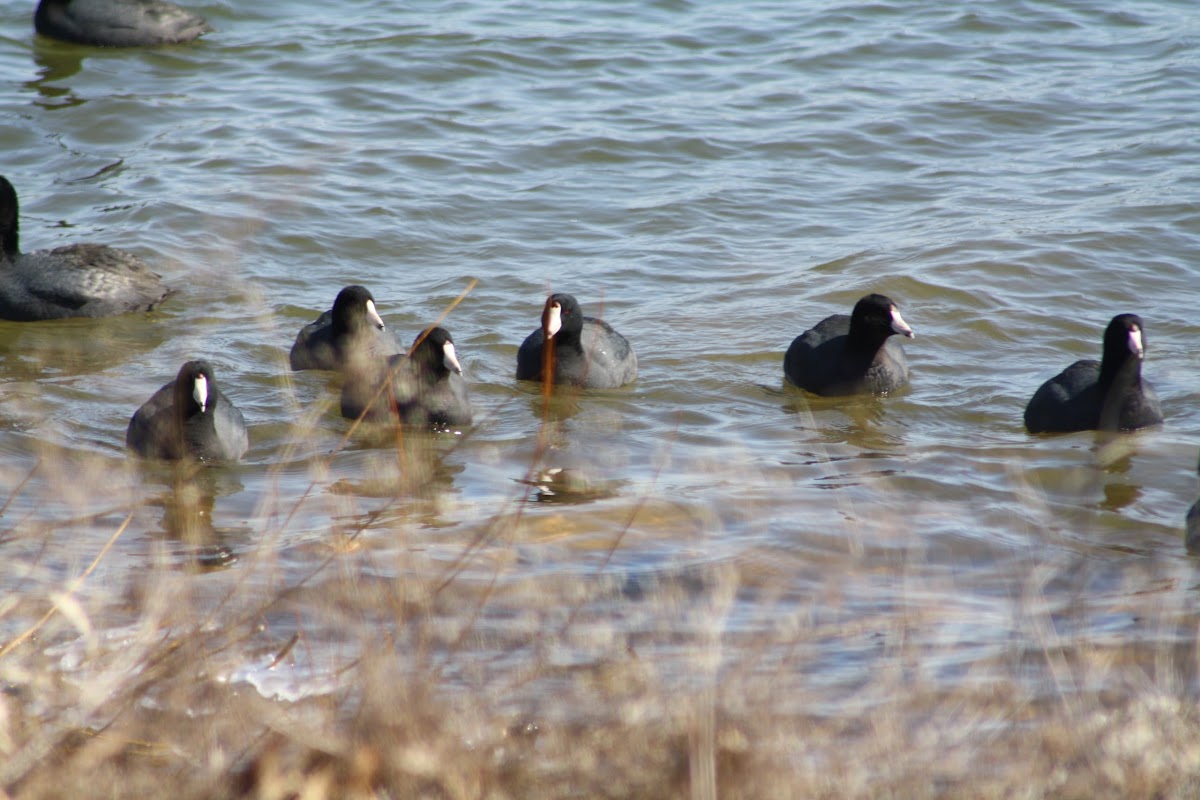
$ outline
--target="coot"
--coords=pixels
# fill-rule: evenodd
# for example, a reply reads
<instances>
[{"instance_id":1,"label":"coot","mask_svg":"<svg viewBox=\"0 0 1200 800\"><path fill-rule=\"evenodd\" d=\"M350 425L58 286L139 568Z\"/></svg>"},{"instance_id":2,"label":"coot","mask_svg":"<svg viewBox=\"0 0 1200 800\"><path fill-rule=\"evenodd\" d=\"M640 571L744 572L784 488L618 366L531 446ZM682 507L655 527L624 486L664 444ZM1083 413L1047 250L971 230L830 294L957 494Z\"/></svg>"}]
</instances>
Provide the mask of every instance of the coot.
<instances>
[{"instance_id":1,"label":"coot","mask_svg":"<svg viewBox=\"0 0 1200 800\"><path fill-rule=\"evenodd\" d=\"M1200 501L1197 502L1191 506L1186 516L1185 545L1187 552L1196 555L1200 555Z\"/></svg>"},{"instance_id":2,"label":"coot","mask_svg":"<svg viewBox=\"0 0 1200 800\"><path fill-rule=\"evenodd\" d=\"M549 368L554 384L569 384L582 388L616 388L634 381L637 375L637 358L627 339L602 320L584 316L576 299L570 294L553 294L546 300L542 316L542 326L527 337L518 350L516 376L518 380L541 381L545 379L544 370ZM548 339L552 345L549 351L543 346Z\"/></svg>"},{"instance_id":3,"label":"coot","mask_svg":"<svg viewBox=\"0 0 1200 800\"><path fill-rule=\"evenodd\" d=\"M1141 369L1145 351L1143 319L1133 313L1114 316L1105 330L1101 361L1079 360L1042 385L1025 408L1024 421L1030 433L1071 432L1085 430L1129 431L1161 423L1163 419L1158 399L1151 385L1141 377Z\"/></svg>"},{"instance_id":4,"label":"coot","mask_svg":"<svg viewBox=\"0 0 1200 800\"><path fill-rule=\"evenodd\" d=\"M784 374L788 381L801 388L822 396L839 396L857 394L887 394L908 383L909 372L904 350L898 341L890 339L895 333L913 339L914 333L901 317L895 302L882 294L868 294L857 302L850 316L838 315L829 316L793 340L784 357Z\"/></svg>"},{"instance_id":5,"label":"coot","mask_svg":"<svg viewBox=\"0 0 1200 800\"><path fill-rule=\"evenodd\" d=\"M101 317L130 312L151 310L172 293L141 258L129 252L98 244L74 244L21 254L19 244L19 207L15 189L7 179L0 177L0 318L15 321L32 321L78 317Z\"/></svg>"},{"instance_id":6,"label":"coot","mask_svg":"<svg viewBox=\"0 0 1200 800\"><path fill-rule=\"evenodd\" d=\"M341 408L343 416L354 419L362 415L365 419L378 421L395 418L408 425L441 428L455 428L472 424L473 414L470 398L450 333L442 327L432 327L418 336L408 356L392 356L375 371L362 370L348 375L342 391ZM380 390L380 383L386 379L391 379L391 385Z\"/></svg>"},{"instance_id":7,"label":"coot","mask_svg":"<svg viewBox=\"0 0 1200 800\"><path fill-rule=\"evenodd\" d=\"M365 368L394 355L404 352L376 310L374 299L370 291L359 285L351 285L342 289L337 296L331 310L322 313L317 320L301 329L291 349L289 359L292 370L320 369L345 371Z\"/></svg>"},{"instance_id":8,"label":"coot","mask_svg":"<svg viewBox=\"0 0 1200 800\"><path fill-rule=\"evenodd\" d=\"M163 0L41 0L34 15L34 25L37 32L48 37L79 44L120 47L150 46L191 41L212 29L200 15Z\"/></svg>"},{"instance_id":9,"label":"coot","mask_svg":"<svg viewBox=\"0 0 1200 800\"><path fill-rule=\"evenodd\" d=\"M190 457L200 461L238 461L248 448L248 435L242 414L219 389L210 364L202 359L184 363L174 380L164 385L136 411L129 423L126 436L126 446L142 457L176 460Z\"/></svg>"}]
</instances>

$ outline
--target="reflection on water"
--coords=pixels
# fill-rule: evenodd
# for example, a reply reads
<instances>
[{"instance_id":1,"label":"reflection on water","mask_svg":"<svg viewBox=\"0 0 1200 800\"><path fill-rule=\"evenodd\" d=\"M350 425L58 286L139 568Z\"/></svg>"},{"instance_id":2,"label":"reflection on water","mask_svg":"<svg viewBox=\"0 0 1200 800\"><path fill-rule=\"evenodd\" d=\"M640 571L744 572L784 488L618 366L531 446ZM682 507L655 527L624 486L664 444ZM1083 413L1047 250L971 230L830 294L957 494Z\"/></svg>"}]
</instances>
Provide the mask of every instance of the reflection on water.
<instances>
[{"instance_id":1,"label":"reflection on water","mask_svg":"<svg viewBox=\"0 0 1200 800\"><path fill-rule=\"evenodd\" d=\"M160 495L148 497L147 505L161 507L161 535L174 544L174 559L189 570L204 571L229 568L236 563L239 551L244 550L253 537L253 530L247 526L216 525L214 512L219 498L241 492L245 488L234 472L225 468L186 461L174 463L142 461L138 464L148 492L156 485L164 487Z\"/></svg>"},{"instance_id":2,"label":"reflection on water","mask_svg":"<svg viewBox=\"0 0 1200 800\"><path fill-rule=\"evenodd\" d=\"M533 419L540 420L552 425L576 416L581 410L591 392L567 385L546 387L527 381L519 384L520 391L532 393L528 400L528 406Z\"/></svg>"},{"instance_id":3,"label":"reflection on water","mask_svg":"<svg viewBox=\"0 0 1200 800\"><path fill-rule=\"evenodd\" d=\"M897 419L889 414L889 407L894 407L895 401L889 398L862 395L845 398L821 398L792 387L785 387L784 392L788 397L782 408L784 413L799 418L799 431L815 433L825 440L832 442L847 442L867 451L901 447L905 441L896 431Z\"/></svg>"},{"instance_id":4,"label":"reflection on water","mask_svg":"<svg viewBox=\"0 0 1200 800\"><path fill-rule=\"evenodd\" d=\"M464 465L448 458L462 442L459 435L414 429L392 424L363 424L356 432L355 448L339 455L333 466L339 473L348 468L356 477L337 477L330 486L330 491L366 498L399 498L407 496L432 496L453 490L455 476L463 471Z\"/></svg>"},{"instance_id":5,"label":"reflection on water","mask_svg":"<svg viewBox=\"0 0 1200 800\"><path fill-rule=\"evenodd\" d=\"M1134 505L1143 495L1139 486L1121 481L1106 481L1103 486L1103 497L1099 504L1101 509L1111 512L1118 512L1125 508Z\"/></svg>"},{"instance_id":6,"label":"reflection on water","mask_svg":"<svg viewBox=\"0 0 1200 800\"><path fill-rule=\"evenodd\" d=\"M37 77L24 83L25 88L36 92L39 97L37 105L48 110L79 106L86 102L84 98L77 96L69 86L54 85L75 75L80 71L84 51L78 46L71 46L38 36L34 36L33 59L39 70Z\"/></svg>"},{"instance_id":7,"label":"reflection on water","mask_svg":"<svg viewBox=\"0 0 1200 800\"><path fill-rule=\"evenodd\" d=\"M4 376L25 379L36 379L48 376L66 376L125 369L130 362L152 351L170 337L169 318L160 311L143 314L126 314L108 318L53 320L28 323L0 321L0 370Z\"/></svg>"},{"instance_id":8,"label":"reflection on water","mask_svg":"<svg viewBox=\"0 0 1200 800\"><path fill-rule=\"evenodd\" d=\"M595 500L616 497L628 481L619 479L602 480L591 475L588 468L572 468L551 467L538 470L530 479L520 478L516 481L535 488L533 498L539 502L573 504L590 502Z\"/></svg>"}]
</instances>

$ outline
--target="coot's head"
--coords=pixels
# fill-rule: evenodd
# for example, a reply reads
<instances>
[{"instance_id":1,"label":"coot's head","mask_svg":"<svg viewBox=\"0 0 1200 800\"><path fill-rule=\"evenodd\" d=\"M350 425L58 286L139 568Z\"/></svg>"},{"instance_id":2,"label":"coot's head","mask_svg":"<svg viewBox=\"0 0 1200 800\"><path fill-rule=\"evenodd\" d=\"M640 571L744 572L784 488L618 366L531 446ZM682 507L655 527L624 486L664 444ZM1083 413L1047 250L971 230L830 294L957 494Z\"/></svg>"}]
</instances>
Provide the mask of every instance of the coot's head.
<instances>
[{"instance_id":1,"label":"coot's head","mask_svg":"<svg viewBox=\"0 0 1200 800\"><path fill-rule=\"evenodd\" d=\"M203 360L193 360L183 364L178 373L174 385L175 407L184 419L210 411L218 392L212 369L208 362Z\"/></svg>"},{"instance_id":2,"label":"coot's head","mask_svg":"<svg viewBox=\"0 0 1200 800\"><path fill-rule=\"evenodd\" d=\"M442 327L433 327L420 334L415 341L409 357L422 369L439 374L462 373L462 368L457 358L454 344L450 333Z\"/></svg>"},{"instance_id":3,"label":"coot's head","mask_svg":"<svg viewBox=\"0 0 1200 800\"><path fill-rule=\"evenodd\" d=\"M1134 314L1121 314L1114 317L1107 327L1104 335L1103 354L1104 362L1113 359L1119 364L1131 357L1142 360L1145 354L1145 344L1143 322L1139 316Z\"/></svg>"},{"instance_id":4,"label":"coot's head","mask_svg":"<svg viewBox=\"0 0 1200 800\"><path fill-rule=\"evenodd\" d=\"M365 328L384 329L384 323L377 311L373 296L369 290L359 285L351 285L342 289L335 300L332 310L332 323L336 331L345 332L361 330Z\"/></svg>"},{"instance_id":5,"label":"coot's head","mask_svg":"<svg viewBox=\"0 0 1200 800\"><path fill-rule=\"evenodd\" d=\"M913 331L902 318L895 303L889 298L881 294L869 294L860 299L856 304L851 315L851 329L852 335L858 334L882 340L894 334L900 334L909 338L915 337Z\"/></svg>"},{"instance_id":6,"label":"coot's head","mask_svg":"<svg viewBox=\"0 0 1200 800\"><path fill-rule=\"evenodd\" d=\"M572 295L560 293L551 295L547 300L542 315L542 326L545 337L549 339L557 335L577 333L583 330L583 314L577 301Z\"/></svg>"},{"instance_id":7,"label":"coot's head","mask_svg":"<svg viewBox=\"0 0 1200 800\"><path fill-rule=\"evenodd\" d=\"M18 199L14 188L7 178L0 176L0 251L5 258L13 258L19 254L19 208Z\"/></svg>"}]
</instances>

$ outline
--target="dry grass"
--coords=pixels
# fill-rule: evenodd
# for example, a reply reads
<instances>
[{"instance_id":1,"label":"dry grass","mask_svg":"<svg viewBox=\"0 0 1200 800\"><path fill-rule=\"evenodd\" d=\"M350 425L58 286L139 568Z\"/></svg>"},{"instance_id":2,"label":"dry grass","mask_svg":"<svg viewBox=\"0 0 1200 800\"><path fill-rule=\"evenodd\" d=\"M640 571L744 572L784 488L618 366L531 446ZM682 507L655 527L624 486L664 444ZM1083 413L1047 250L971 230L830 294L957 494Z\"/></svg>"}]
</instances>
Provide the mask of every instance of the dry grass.
<instances>
[{"instance_id":1,"label":"dry grass","mask_svg":"<svg viewBox=\"0 0 1200 800\"><path fill-rule=\"evenodd\" d=\"M398 505L422 501L426 476L408 442L392 438L404 485L364 514L358 507L368 493L334 483L324 502L342 503L343 525L324 542L284 546L280 535L308 500L265 499L251 549L231 569L192 569L164 549L142 570L98 578L107 544L64 570L50 567L57 527L23 523L0 532L1 541L35 555L0 576L15 591L0 605L0 797L334 798L947 798L1190 798L1200 795L1194 596L1186 586L1167 586L1137 608L1147 640L1124 641L1092 632L1089 608L1070 587L1083 583L1079 561L1049 560L1015 579L1011 645L961 665L944 631L971 611L955 604L958 579L925 564L926 545L915 541L909 561L896 565L907 584L946 599L848 612L840 607L846 585L874 578L861 546L830 557L820 595L800 604L791 593L789 567L717 563L649 576L622 576L609 569L611 552L655 518L651 504L639 500L592 574L528 570L514 554L529 529L529 487L451 548L404 547L413 527ZM95 496L85 492L91 518L113 522L111 544L141 510L96 509ZM79 486L80 464L43 466L56 492ZM196 476L180 474L174 494L187 507ZM10 497L31 489L25 476L9 474ZM83 473L98 481L109 471L102 465ZM750 622L732 617L755 606Z\"/></svg>"},{"instance_id":2,"label":"dry grass","mask_svg":"<svg viewBox=\"0 0 1200 800\"><path fill-rule=\"evenodd\" d=\"M928 609L887 610L863 619L781 611L777 625L748 634L728 624L741 592L772 598L772 578L723 564L634 586L612 578L525 578L505 553L523 507L518 503L485 523L460 555L489 565L484 570L420 557L388 565L351 530L335 544L314 550L311 574L286 579L269 543L233 570L188 574L167 560L112 591L82 591L90 577L38 586L2 607L9 645L0 659L0 785L10 797L499 798L552 797L837 797L1195 797L1200 790L1199 712L1194 701L1196 662L1188 592L1164 592L1147 628L1180 629L1177 645L1136 645L1054 633L1071 628L1071 610L1028 601L1018 626L1030 633L1009 652L952 680L936 676L946 650L926 634L945 621ZM248 660L266 674L295 669L330 688L309 698L272 699L232 676ZM865 675L829 682L816 654L835 639L876 641ZM1028 582L1031 593L1058 576L1041 574ZM120 630L119 638L106 636L93 619Z\"/></svg>"}]
</instances>

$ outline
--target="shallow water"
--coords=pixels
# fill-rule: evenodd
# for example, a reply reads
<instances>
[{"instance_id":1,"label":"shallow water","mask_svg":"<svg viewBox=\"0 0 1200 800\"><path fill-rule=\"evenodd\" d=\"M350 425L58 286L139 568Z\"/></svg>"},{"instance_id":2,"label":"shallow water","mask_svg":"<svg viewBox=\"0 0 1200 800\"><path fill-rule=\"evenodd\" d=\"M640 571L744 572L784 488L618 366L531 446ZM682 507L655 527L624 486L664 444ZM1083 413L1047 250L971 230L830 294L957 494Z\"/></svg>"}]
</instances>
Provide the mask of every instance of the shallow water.
<instances>
[{"instance_id":1,"label":"shallow water","mask_svg":"<svg viewBox=\"0 0 1200 800\"><path fill-rule=\"evenodd\" d=\"M135 580L148 564L200 561L215 570L188 580L260 582L264 592L303 578L327 558L331 534L364 529L345 569L390 579L428 580L461 562L460 591L487 597L478 662L498 669L530 632L511 620L536 600L530 582L555 587L597 573L614 582L587 605L668 665L675 655L665 631L703 629L710 606L732 641L793 619L884 629L913 618L937 679L952 684L1026 641L1025 609L1076 607L1074 637L1173 642L1174 627L1139 628L1140 615L1198 582L1181 540L1183 516L1197 493L1195 259L1199 246L1196 21L1190 2L1038 5L1006 0L967 10L931 3L577 3L548 9L533 3L316 4L291 0L261 11L226 2L194 5L218 30L196 45L105 52L35 39L26 10L10 7L0 20L4 170L20 194L25 249L93 239L138 251L183 291L156 314L99 321L0 325L0 488L5 502L0 586L12 593L54 592L88 565L129 513L131 520L92 578L95 625L106 627L102 596ZM446 319L469 378L480 421L461 437L355 432L337 415L334 379L285 369L292 338L350 282L372 287L382 314L406 343L469 289ZM1033 438L1022 430L1021 410L1034 388L1076 358L1096 358L1107 319L1129 310L1147 321L1148 375L1162 400L1166 426L1109 442L1091 434ZM165 470L133 464L123 451L124 429L134 409L191 357L206 356L253 429L246 463L204 475L194 501ZM907 344L912 387L884 399L822 400L782 387L782 353L795 335L871 290L894 297L917 336ZM512 380L516 351L549 291L569 291L632 340L641 366L635 387L553 402ZM249 654L227 674L283 696L325 691L344 651L339 632L311 624L308 664L282 680ZM866 635L815 637L793 680L853 688L878 656ZM668 583L696 602L694 615L646 621L636 599ZM540 469L571 469L566 491L538 494ZM741 589L714 600L729 568ZM265 546L279 570L251 570ZM14 616L0 622L6 638L29 622Z\"/></svg>"}]
</instances>

